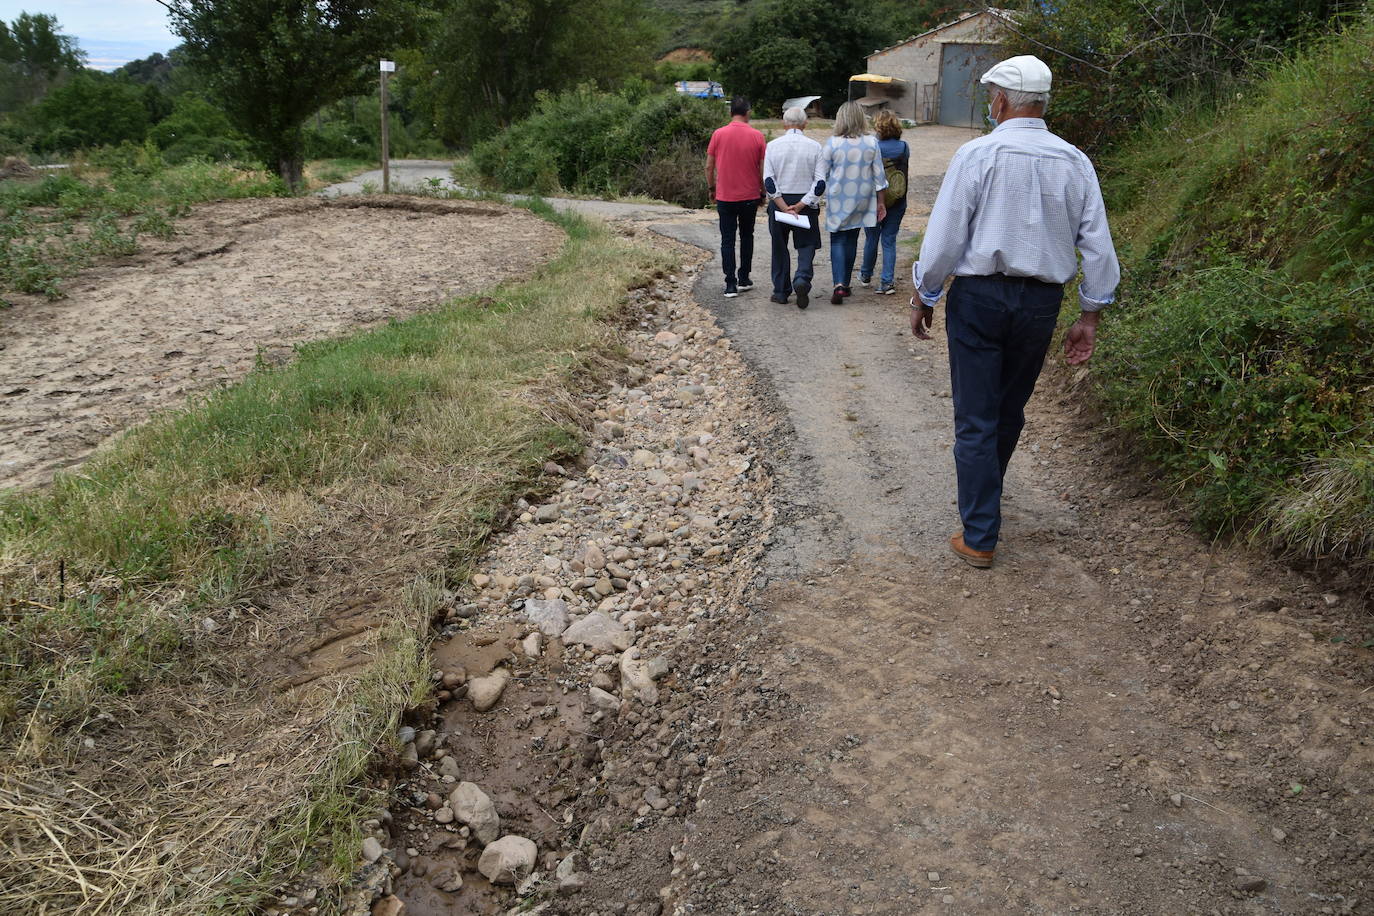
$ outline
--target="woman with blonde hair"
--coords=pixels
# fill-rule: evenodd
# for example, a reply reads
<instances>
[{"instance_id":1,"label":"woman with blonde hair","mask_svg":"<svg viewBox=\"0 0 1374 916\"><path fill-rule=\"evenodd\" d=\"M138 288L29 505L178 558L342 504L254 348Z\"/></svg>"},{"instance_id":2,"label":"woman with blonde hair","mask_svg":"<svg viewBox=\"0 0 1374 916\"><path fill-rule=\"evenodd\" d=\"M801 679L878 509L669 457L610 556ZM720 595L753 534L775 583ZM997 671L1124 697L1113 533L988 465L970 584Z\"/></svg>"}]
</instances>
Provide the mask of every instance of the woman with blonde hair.
<instances>
[{"instance_id":1,"label":"woman with blonde hair","mask_svg":"<svg viewBox=\"0 0 1374 916\"><path fill-rule=\"evenodd\" d=\"M829 233L832 276L834 287L831 303L839 306L850 293L850 282L857 253L859 232L861 228L877 226L887 213L883 193L888 185L877 140L871 134L861 106L854 102L846 102L836 113L833 134L822 150L821 160L826 169L826 228Z\"/></svg>"},{"instance_id":2,"label":"woman with blonde hair","mask_svg":"<svg viewBox=\"0 0 1374 916\"><path fill-rule=\"evenodd\" d=\"M896 239L907 205L906 196L909 165L909 147L902 139L902 125L892 112L884 109L875 116L873 124L889 185L883 193L887 214L879 220L877 226L864 229L865 243L859 271L860 284L869 286L873 275L880 240L883 259L878 294L888 295L895 294Z\"/></svg>"}]
</instances>

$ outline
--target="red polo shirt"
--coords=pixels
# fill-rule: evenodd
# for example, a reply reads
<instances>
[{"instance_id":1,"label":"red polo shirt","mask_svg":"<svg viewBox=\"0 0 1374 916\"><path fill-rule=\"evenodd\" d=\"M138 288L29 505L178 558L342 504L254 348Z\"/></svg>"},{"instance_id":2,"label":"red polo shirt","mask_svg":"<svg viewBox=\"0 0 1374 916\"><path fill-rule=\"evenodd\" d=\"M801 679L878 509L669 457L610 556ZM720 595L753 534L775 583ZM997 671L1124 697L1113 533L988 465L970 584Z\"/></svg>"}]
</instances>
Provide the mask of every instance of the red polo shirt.
<instances>
[{"instance_id":1,"label":"red polo shirt","mask_svg":"<svg viewBox=\"0 0 1374 916\"><path fill-rule=\"evenodd\" d=\"M708 154L714 157L716 164L716 180L715 197L718 202L733 202L755 200L762 196L761 167L766 152L766 141L762 133L744 122L734 121L714 131L708 147Z\"/></svg>"}]
</instances>

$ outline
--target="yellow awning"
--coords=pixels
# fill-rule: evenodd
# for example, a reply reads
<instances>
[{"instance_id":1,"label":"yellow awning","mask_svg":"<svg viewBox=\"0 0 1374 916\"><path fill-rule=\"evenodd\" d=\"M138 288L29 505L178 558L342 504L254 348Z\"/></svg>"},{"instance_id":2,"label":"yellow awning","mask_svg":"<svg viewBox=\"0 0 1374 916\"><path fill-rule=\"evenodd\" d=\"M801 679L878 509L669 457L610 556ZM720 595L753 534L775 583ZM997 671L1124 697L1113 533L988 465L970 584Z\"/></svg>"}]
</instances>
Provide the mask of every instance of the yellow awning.
<instances>
[{"instance_id":1,"label":"yellow awning","mask_svg":"<svg viewBox=\"0 0 1374 916\"><path fill-rule=\"evenodd\" d=\"M869 73L865 73L850 77L851 82L857 81L873 83L890 83L896 81L900 81L888 76Z\"/></svg>"}]
</instances>

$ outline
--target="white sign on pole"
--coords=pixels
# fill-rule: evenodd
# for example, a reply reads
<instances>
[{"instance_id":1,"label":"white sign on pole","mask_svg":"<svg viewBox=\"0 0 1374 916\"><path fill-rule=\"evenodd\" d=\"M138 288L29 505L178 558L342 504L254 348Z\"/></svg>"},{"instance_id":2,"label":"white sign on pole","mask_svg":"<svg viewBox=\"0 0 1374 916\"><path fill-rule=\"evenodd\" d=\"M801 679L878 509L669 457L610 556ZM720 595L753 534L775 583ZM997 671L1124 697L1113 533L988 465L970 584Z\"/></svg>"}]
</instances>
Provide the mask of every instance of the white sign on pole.
<instances>
[{"instance_id":1,"label":"white sign on pole","mask_svg":"<svg viewBox=\"0 0 1374 916\"><path fill-rule=\"evenodd\" d=\"M380 72L395 72L396 67L394 61L384 59L380 61Z\"/></svg>"}]
</instances>

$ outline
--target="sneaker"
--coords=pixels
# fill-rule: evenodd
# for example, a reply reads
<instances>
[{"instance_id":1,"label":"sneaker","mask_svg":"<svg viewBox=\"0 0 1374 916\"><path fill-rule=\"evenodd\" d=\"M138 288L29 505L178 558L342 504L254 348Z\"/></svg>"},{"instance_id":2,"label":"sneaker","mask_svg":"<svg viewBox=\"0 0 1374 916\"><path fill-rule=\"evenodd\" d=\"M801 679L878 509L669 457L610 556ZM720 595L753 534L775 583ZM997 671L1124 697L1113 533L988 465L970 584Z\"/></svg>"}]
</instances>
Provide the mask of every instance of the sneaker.
<instances>
[{"instance_id":1,"label":"sneaker","mask_svg":"<svg viewBox=\"0 0 1374 916\"><path fill-rule=\"evenodd\" d=\"M787 304L788 299L784 296L780 296L775 294L770 296L770 302L781 304Z\"/></svg>"},{"instance_id":2,"label":"sneaker","mask_svg":"<svg viewBox=\"0 0 1374 916\"><path fill-rule=\"evenodd\" d=\"M892 295L896 292L894 283L884 283L875 291L880 295Z\"/></svg>"},{"instance_id":3,"label":"sneaker","mask_svg":"<svg viewBox=\"0 0 1374 916\"><path fill-rule=\"evenodd\" d=\"M796 296L796 303L798 308L803 310L807 308L809 304L809 300L810 284L806 282L795 283L793 290Z\"/></svg>"},{"instance_id":4,"label":"sneaker","mask_svg":"<svg viewBox=\"0 0 1374 916\"><path fill-rule=\"evenodd\" d=\"M742 292L752 289L754 285L748 278L743 278L738 281L737 289Z\"/></svg>"},{"instance_id":5,"label":"sneaker","mask_svg":"<svg viewBox=\"0 0 1374 916\"><path fill-rule=\"evenodd\" d=\"M845 297L852 295L852 289L847 285L843 285L839 287L841 297L842 296Z\"/></svg>"},{"instance_id":6,"label":"sneaker","mask_svg":"<svg viewBox=\"0 0 1374 916\"><path fill-rule=\"evenodd\" d=\"M734 298L738 296L738 290L735 284L731 282L727 282L725 286L724 298Z\"/></svg>"},{"instance_id":7,"label":"sneaker","mask_svg":"<svg viewBox=\"0 0 1374 916\"><path fill-rule=\"evenodd\" d=\"M866 276L860 275L859 281L862 286L867 287L871 285L871 276Z\"/></svg>"},{"instance_id":8,"label":"sneaker","mask_svg":"<svg viewBox=\"0 0 1374 916\"><path fill-rule=\"evenodd\" d=\"M832 305L840 305L843 303L844 295L842 286L836 286L833 291L830 301Z\"/></svg>"}]
</instances>

